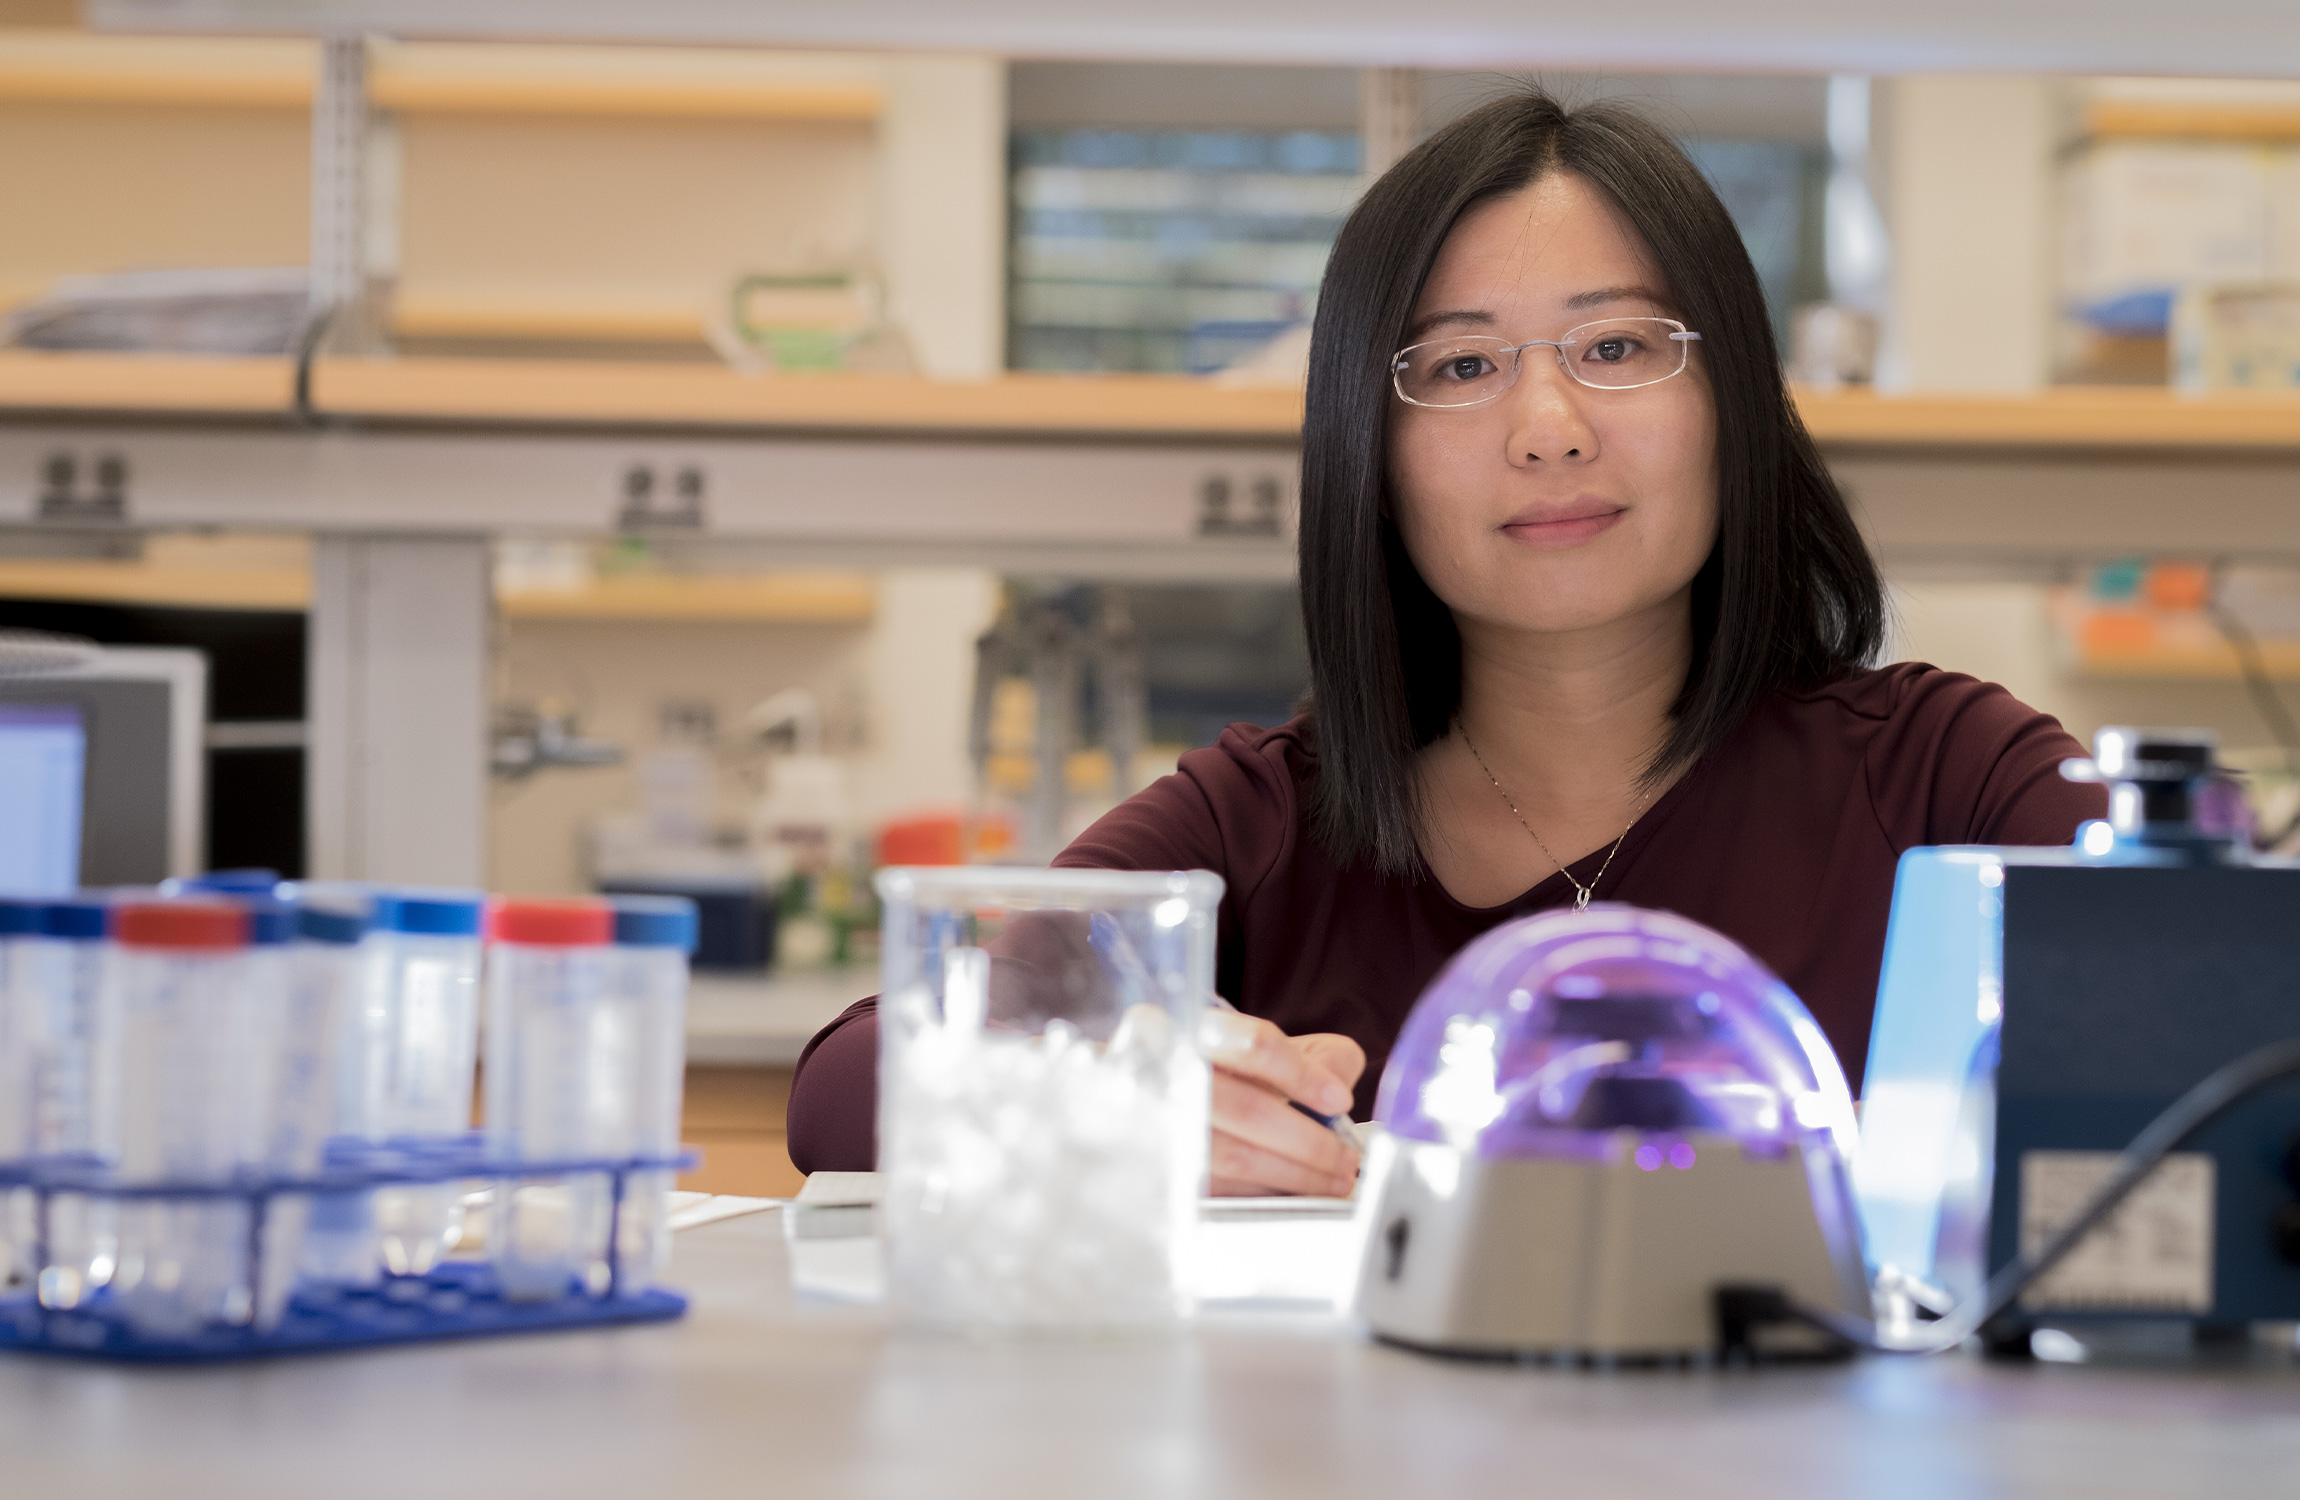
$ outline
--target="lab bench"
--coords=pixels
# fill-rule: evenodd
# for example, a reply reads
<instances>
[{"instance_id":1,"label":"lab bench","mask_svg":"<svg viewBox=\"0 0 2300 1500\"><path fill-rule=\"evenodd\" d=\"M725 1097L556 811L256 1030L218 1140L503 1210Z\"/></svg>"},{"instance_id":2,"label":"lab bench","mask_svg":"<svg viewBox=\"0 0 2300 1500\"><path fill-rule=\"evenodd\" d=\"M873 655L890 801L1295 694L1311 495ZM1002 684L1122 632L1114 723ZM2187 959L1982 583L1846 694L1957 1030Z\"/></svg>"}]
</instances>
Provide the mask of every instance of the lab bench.
<instances>
[{"instance_id":1,"label":"lab bench","mask_svg":"<svg viewBox=\"0 0 2300 1500\"><path fill-rule=\"evenodd\" d=\"M423 1494L1038 1497L1379 1497L1540 1493L1611 1497L1828 1497L2263 1495L2282 1492L2300 1461L2300 1366L2262 1345L2213 1368L1989 1364L1966 1355L1733 1371L1567 1370L1436 1359L1373 1343L1331 1314L1219 1312L1172 1336L995 1342L891 1332L881 1309L795 1299L780 1225L770 1212L682 1233L668 1279L694 1299L684 1322L623 1330L511 1338L191 1371L128 1369L49 1358L0 1359L0 1446L10 1493L111 1497L389 1497Z\"/></svg>"}]
</instances>

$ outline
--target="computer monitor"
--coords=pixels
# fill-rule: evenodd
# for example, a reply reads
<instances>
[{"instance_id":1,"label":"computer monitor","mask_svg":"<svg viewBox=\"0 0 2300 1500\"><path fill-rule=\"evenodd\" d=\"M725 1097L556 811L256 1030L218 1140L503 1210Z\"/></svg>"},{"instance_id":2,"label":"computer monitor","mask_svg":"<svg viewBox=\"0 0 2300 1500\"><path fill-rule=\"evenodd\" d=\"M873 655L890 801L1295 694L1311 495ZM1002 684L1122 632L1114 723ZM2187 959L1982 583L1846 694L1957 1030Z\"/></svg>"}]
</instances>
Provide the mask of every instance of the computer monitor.
<instances>
[{"instance_id":1,"label":"computer monitor","mask_svg":"<svg viewBox=\"0 0 2300 1500\"><path fill-rule=\"evenodd\" d=\"M199 651L156 648L105 648L70 670L0 676L0 891L27 894L63 893L77 887L148 884L198 873L204 851L207 658Z\"/></svg>"},{"instance_id":2,"label":"computer monitor","mask_svg":"<svg viewBox=\"0 0 2300 1500\"><path fill-rule=\"evenodd\" d=\"M79 876L86 730L83 713L75 704L0 703L0 893L43 895L69 891Z\"/></svg>"}]
</instances>

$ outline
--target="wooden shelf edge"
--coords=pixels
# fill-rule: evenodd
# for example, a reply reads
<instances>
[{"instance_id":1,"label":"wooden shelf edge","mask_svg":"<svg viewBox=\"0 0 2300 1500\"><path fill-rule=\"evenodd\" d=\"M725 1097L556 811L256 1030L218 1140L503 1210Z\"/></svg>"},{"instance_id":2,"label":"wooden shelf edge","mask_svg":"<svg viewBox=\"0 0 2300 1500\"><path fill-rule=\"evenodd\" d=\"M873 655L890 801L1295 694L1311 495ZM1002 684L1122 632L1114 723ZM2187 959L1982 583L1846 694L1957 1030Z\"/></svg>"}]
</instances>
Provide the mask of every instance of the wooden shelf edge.
<instances>
[{"instance_id":1,"label":"wooden shelf edge","mask_svg":"<svg viewBox=\"0 0 2300 1500\"><path fill-rule=\"evenodd\" d=\"M2086 105L2082 119L2086 134L2104 138L2135 138L2287 141L2300 138L2300 107L2270 104L2182 104L2137 100L2094 100Z\"/></svg>"},{"instance_id":2,"label":"wooden shelf edge","mask_svg":"<svg viewBox=\"0 0 2300 1500\"><path fill-rule=\"evenodd\" d=\"M395 296L391 310L391 330L399 338L642 341L657 343L701 342L706 338L705 317L698 307L667 301L512 301L416 291Z\"/></svg>"},{"instance_id":3,"label":"wooden shelf edge","mask_svg":"<svg viewBox=\"0 0 2300 1500\"><path fill-rule=\"evenodd\" d=\"M2072 663L2081 675L2099 678L2236 682L2244 678L2233 651L2164 650L2139 652L2079 652ZM2285 643L2269 643L2263 645L2263 665L2270 680L2285 682L2300 680L2300 647Z\"/></svg>"},{"instance_id":4,"label":"wooden shelf edge","mask_svg":"<svg viewBox=\"0 0 2300 1500\"><path fill-rule=\"evenodd\" d=\"M0 560L0 598L265 611L303 611L309 607L311 587L309 573L294 570L160 568L138 563Z\"/></svg>"},{"instance_id":5,"label":"wooden shelf edge","mask_svg":"<svg viewBox=\"0 0 2300 1500\"><path fill-rule=\"evenodd\" d=\"M878 86L724 81L690 82L667 80L453 76L379 70L371 84L370 97L378 108L414 114L551 115L867 124L877 120L884 107Z\"/></svg>"},{"instance_id":6,"label":"wooden shelf edge","mask_svg":"<svg viewBox=\"0 0 2300 1500\"><path fill-rule=\"evenodd\" d=\"M1814 439L1824 448L1863 446L2212 450L2300 450L2300 392L2223 392L2197 397L2160 388L2068 387L2027 394L1921 394L1882 396L1869 392L1796 392L1797 407Z\"/></svg>"},{"instance_id":7,"label":"wooden shelf edge","mask_svg":"<svg viewBox=\"0 0 2300 1500\"><path fill-rule=\"evenodd\" d=\"M725 623L849 625L869 623L876 611L876 587L870 578L753 577L675 574L601 579L584 588L504 590L496 595L497 608L506 620L647 623Z\"/></svg>"},{"instance_id":8,"label":"wooden shelf edge","mask_svg":"<svg viewBox=\"0 0 2300 1500\"><path fill-rule=\"evenodd\" d=\"M415 422L569 425L604 423L725 428L1089 435L1249 437L1291 442L1298 433L1301 393L1290 387L1225 386L1181 377L1004 375L981 381L939 381L916 376L751 374L711 364L428 357L322 360L313 369L313 398L323 413ZM216 358L0 350L0 415L287 417L292 402L293 366L282 358Z\"/></svg>"},{"instance_id":9,"label":"wooden shelf edge","mask_svg":"<svg viewBox=\"0 0 2300 1500\"><path fill-rule=\"evenodd\" d=\"M872 374L753 374L711 363L410 356L322 360L313 371L313 397L321 413L391 422L555 427L597 424L786 431L1299 442L1303 397L1299 386L1235 384L1179 376L1010 373L974 382ZM2158 388L2061 388L2027 395L1909 395L1800 391L1795 399L1808 428L1824 449L2002 449L2300 453L2300 392L2231 392L2192 397ZM0 417L44 414L285 419L292 403L293 370L288 360L0 351Z\"/></svg>"},{"instance_id":10,"label":"wooden shelf edge","mask_svg":"<svg viewBox=\"0 0 2300 1500\"><path fill-rule=\"evenodd\" d=\"M713 365L411 357L398 360L324 361L314 369L314 401L320 408L381 418L523 423L619 423L820 430L1256 438L1290 442L1298 438L1301 395L1297 388L1230 386L1178 377L1005 375L974 382L872 374L758 375Z\"/></svg>"},{"instance_id":11,"label":"wooden shelf edge","mask_svg":"<svg viewBox=\"0 0 2300 1500\"><path fill-rule=\"evenodd\" d=\"M209 357L0 350L0 411L178 416L284 416L293 404L293 366L286 358Z\"/></svg>"},{"instance_id":12,"label":"wooden shelf edge","mask_svg":"<svg viewBox=\"0 0 2300 1500\"><path fill-rule=\"evenodd\" d=\"M65 29L0 32L0 103L284 109L308 107L316 78L317 50L309 41L267 38L105 36Z\"/></svg>"},{"instance_id":13,"label":"wooden shelf edge","mask_svg":"<svg viewBox=\"0 0 2300 1500\"><path fill-rule=\"evenodd\" d=\"M286 110L309 108L313 85L306 69L303 76L147 73L140 70L47 72L0 63L0 105L65 104L69 105Z\"/></svg>"},{"instance_id":14,"label":"wooden shelf edge","mask_svg":"<svg viewBox=\"0 0 2300 1500\"><path fill-rule=\"evenodd\" d=\"M837 123L872 123L884 110L883 88L872 77L781 76L722 54L651 50L619 57L608 49L509 48L493 52L470 44L394 44L378 51L368 87L376 107L411 114L551 115ZM0 33L0 104L277 109L309 108L316 82L316 49L308 42L253 38L157 38L97 36L67 30Z\"/></svg>"},{"instance_id":15,"label":"wooden shelf edge","mask_svg":"<svg viewBox=\"0 0 2300 1500\"><path fill-rule=\"evenodd\" d=\"M852 625L868 624L876 610L876 584L866 576L745 577L701 574L606 578L584 589L507 591L497 595L497 608L506 619L525 621ZM310 607L311 581L307 570L270 568L186 568L132 562L0 559L0 598L239 610L301 611Z\"/></svg>"}]
</instances>

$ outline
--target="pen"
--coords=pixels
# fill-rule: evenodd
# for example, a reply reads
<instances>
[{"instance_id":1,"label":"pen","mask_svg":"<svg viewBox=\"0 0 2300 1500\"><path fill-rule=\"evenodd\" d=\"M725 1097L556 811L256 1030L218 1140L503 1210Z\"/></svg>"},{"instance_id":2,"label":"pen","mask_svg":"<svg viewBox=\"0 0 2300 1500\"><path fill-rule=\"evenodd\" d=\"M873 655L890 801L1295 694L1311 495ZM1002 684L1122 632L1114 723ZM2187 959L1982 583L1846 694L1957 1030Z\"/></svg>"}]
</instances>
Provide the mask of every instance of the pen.
<instances>
[{"instance_id":1,"label":"pen","mask_svg":"<svg viewBox=\"0 0 2300 1500\"><path fill-rule=\"evenodd\" d=\"M1314 1109L1296 1100L1288 1099L1287 1103L1291 1108L1337 1134L1354 1147L1362 1146L1355 1123L1345 1114L1328 1114ZM1217 993L1210 997L1213 1004L1223 1010L1238 1013L1236 1007L1223 996Z\"/></svg>"}]
</instances>

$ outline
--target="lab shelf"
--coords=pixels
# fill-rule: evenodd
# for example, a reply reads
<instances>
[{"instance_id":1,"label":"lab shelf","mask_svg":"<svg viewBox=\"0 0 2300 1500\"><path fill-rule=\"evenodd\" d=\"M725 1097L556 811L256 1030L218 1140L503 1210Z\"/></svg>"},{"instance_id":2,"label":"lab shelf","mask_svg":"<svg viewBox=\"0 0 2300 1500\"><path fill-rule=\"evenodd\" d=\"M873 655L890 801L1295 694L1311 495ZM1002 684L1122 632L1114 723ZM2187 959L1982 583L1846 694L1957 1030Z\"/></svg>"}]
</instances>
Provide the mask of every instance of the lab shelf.
<instances>
[{"instance_id":1,"label":"lab shelf","mask_svg":"<svg viewBox=\"0 0 2300 1500\"><path fill-rule=\"evenodd\" d=\"M60 455L88 474L112 457L126 474L125 521L146 528L587 536L636 529L706 545L762 543L758 570L957 563L1076 577L1279 580L1292 576L1301 388L1169 376L1008 374L974 383L867 374L752 374L704 364L415 357L323 360L312 376L321 425L293 420L288 363L0 352L0 523L81 522L70 506L50 507L41 478ZM2300 460L2300 394L2072 388L2008 396L1800 392L1798 406L1878 553L1892 565L1982 561L2033 570L2093 556L2291 554L2296 534L2293 477ZM626 486L634 470L701 476L702 505L630 509Z\"/></svg>"},{"instance_id":2,"label":"lab shelf","mask_svg":"<svg viewBox=\"0 0 2300 1500\"><path fill-rule=\"evenodd\" d=\"M975 383L875 374L755 374L706 363L432 357L319 360L312 371L312 402L322 414L347 420L418 425L544 427L615 426L699 429L1249 438L1290 443L1298 436L1302 396L1298 386L1238 384L1167 376L1010 374ZM289 418L294 373L286 359L221 359L9 351L0 354L0 421L18 414L47 416Z\"/></svg>"},{"instance_id":3,"label":"lab shelf","mask_svg":"<svg viewBox=\"0 0 2300 1500\"><path fill-rule=\"evenodd\" d=\"M602 621L644 623L862 624L872 619L876 606L876 584L865 574L752 575L699 573L603 575L576 589L524 588L497 592L498 611L507 619L530 621ZM0 568L0 593L5 593L5 570Z\"/></svg>"},{"instance_id":4,"label":"lab shelf","mask_svg":"<svg viewBox=\"0 0 2300 1500\"><path fill-rule=\"evenodd\" d=\"M300 612L308 608L310 597L309 569L195 568L154 567L134 562L0 559L0 598L131 604L167 607Z\"/></svg>"},{"instance_id":5,"label":"lab shelf","mask_svg":"<svg viewBox=\"0 0 2300 1500\"><path fill-rule=\"evenodd\" d=\"M401 340L446 339L517 341L582 341L605 344L691 345L702 351L708 336L704 309L696 302L641 297L531 298L518 299L442 292L420 287L398 288L389 308L392 335Z\"/></svg>"},{"instance_id":6,"label":"lab shelf","mask_svg":"<svg viewBox=\"0 0 2300 1500\"><path fill-rule=\"evenodd\" d=\"M873 580L861 574L652 573L602 576L578 587L505 589L495 595L499 615L513 621L665 623L862 624L873 618L877 598ZM154 566L136 562L0 558L0 598L112 603L166 607L300 612L310 607L311 579L309 568L209 568Z\"/></svg>"},{"instance_id":7,"label":"lab shelf","mask_svg":"<svg viewBox=\"0 0 2300 1500\"><path fill-rule=\"evenodd\" d=\"M2300 140L2300 108L2288 103L2163 101L2127 99L2097 99L2087 102L2083 114L2084 132L2095 137L2275 141Z\"/></svg>"},{"instance_id":8,"label":"lab shelf","mask_svg":"<svg viewBox=\"0 0 2300 1500\"><path fill-rule=\"evenodd\" d=\"M313 404L325 415L377 423L535 428L611 425L634 428L1254 440L1288 445L1299 439L1303 394L1298 386L1170 376L1010 373L978 382L876 374L759 375L702 362L423 357L321 360L313 369ZM1798 391L1797 406L1817 441L1827 448L2030 449L2300 452L2300 392L2227 392L2196 396L2158 388L2066 387L2029 394L1989 395ZM286 418L292 409L293 372L286 360L0 351L0 422L45 416Z\"/></svg>"},{"instance_id":9,"label":"lab shelf","mask_svg":"<svg viewBox=\"0 0 2300 1500\"><path fill-rule=\"evenodd\" d=\"M402 113L607 116L845 123L871 123L883 108L878 80L860 70L797 66L762 51L383 42L374 48L369 95L378 108ZM0 103L279 109L308 108L315 83L317 48L309 41L262 38L148 38L32 30L0 36Z\"/></svg>"},{"instance_id":10,"label":"lab shelf","mask_svg":"<svg viewBox=\"0 0 2300 1500\"><path fill-rule=\"evenodd\" d=\"M50 417L0 425L0 525L76 528L124 524L159 533L210 528L263 532L568 537L640 531L672 547L702 549L701 563L763 573L951 563L1098 576L1279 579L1291 574L1291 445L1040 433L848 434L781 429L355 424L312 431L283 422ZM125 481L109 508L85 489L53 496L44 477L66 458L83 477L110 463ZM635 470L654 476L648 500L630 501Z\"/></svg>"},{"instance_id":11,"label":"lab shelf","mask_svg":"<svg viewBox=\"0 0 2300 1500\"><path fill-rule=\"evenodd\" d=\"M2065 387L2026 394L1986 395L1933 394L1881 395L1869 392L1797 392L1797 403L1811 433L1824 448L1878 447L2073 450L2135 449L2192 451L2300 451L2300 392L2223 392L2195 396L2161 388Z\"/></svg>"},{"instance_id":12,"label":"lab shelf","mask_svg":"<svg viewBox=\"0 0 2300 1500\"><path fill-rule=\"evenodd\" d=\"M760 51L397 43L378 48L369 94L378 108L406 113L548 114L869 124L882 113L882 91L876 79L861 73L818 73L785 69L774 55Z\"/></svg>"},{"instance_id":13,"label":"lab shelf","mask_svg":"<svg viewBox=\"0 0 2300 1500\"><path fill-rule=\"evenodd\" d=\"M2204 681L2240 681L2246 673L2236 649L2222 633L2211 614L2200 608L2164 608L2135 603L2104 604L2064 585L2052 590L2050 607L2071 669L2090 677ZM2300 680L2300 640L2284 635L2255 633L2257 665L2271 680Z\"/></svg>"},{"instance_id":14,"label":"lab shelf","mask_svg":"<svg viewBox=\"0 0 2300 1500\"><path fill-rule=\"evenodd\" d=\"M105 415L146 419L182 417L281 419L293 409L294 369L286 359L64 353L0 350L0 413L15 415Z\"/></svg>"},{"instance_id":15,"label":"lab shelf","mask_svg":"<svg viewBox=\"0 0 2300 1500\"><path fill-rule=\"evenodd\" d=\"M26 30L0 37L0 103L292 109L309 105L316 74L316 47L301 39L107 37L66 30Z\"/></svg>"},{"instance_id":16,"label":"lab shelf","mask_svg":"<svg viewBox=\"0 0 2300 1500\"><path fill-rule=\"evenodd\" d=\"M2172 646L2124 649L2087 649L2077 653L2072 664L2077 671L2091 677L2234 682L2243 680L2243 671L2233 649L2223 646ZM2268 678L2286 682L2300 680L2300 642L2274 641L2260 643L2261 661Z\"/></svg>"}]
</instances>

